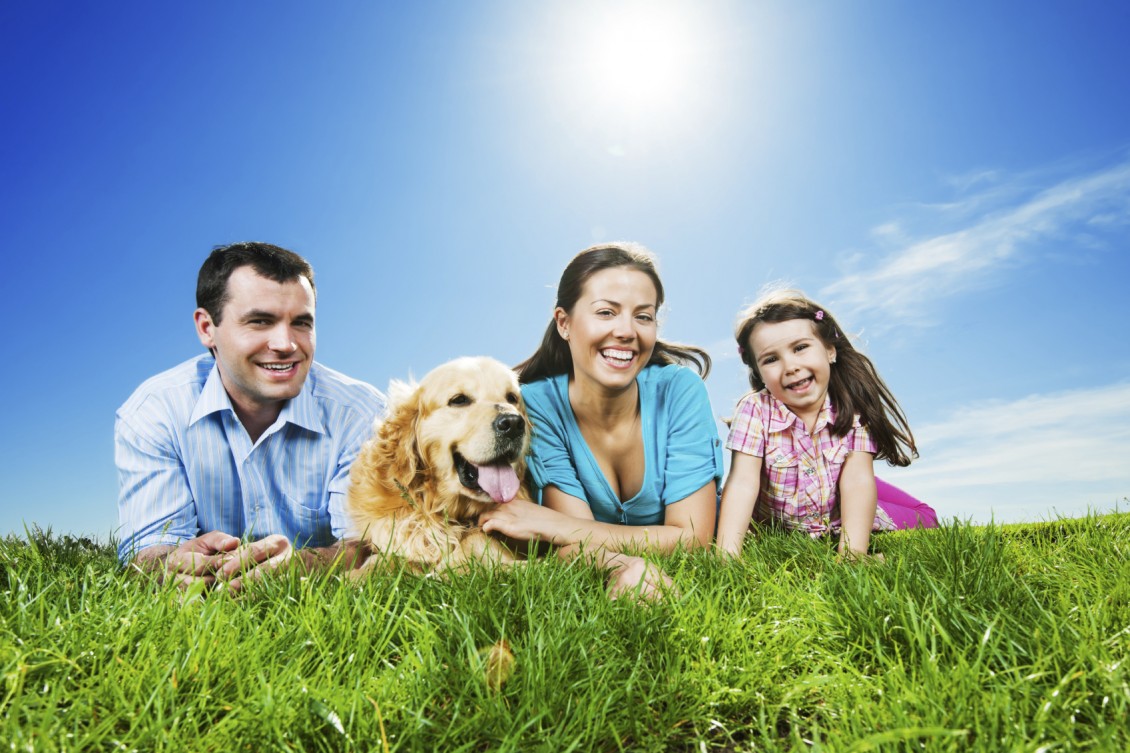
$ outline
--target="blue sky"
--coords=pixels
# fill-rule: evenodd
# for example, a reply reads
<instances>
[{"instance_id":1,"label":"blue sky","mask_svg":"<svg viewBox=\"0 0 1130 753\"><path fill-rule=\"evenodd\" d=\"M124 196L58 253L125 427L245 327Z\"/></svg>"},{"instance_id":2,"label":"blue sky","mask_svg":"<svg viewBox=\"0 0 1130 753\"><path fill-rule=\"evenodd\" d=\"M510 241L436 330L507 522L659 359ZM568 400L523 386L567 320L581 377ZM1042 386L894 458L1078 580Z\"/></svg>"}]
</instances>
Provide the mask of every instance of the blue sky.
<instances>
[{"instance_id":1,"label":"blue sky","mask_svg":"<svg viewBox=\"0 0 1130 753\"><path fill-rule=\"evenodd\" d=\"M785 279L825 303L872 357L910 417L923 456L910 468L878 472L933 504L946 519L1018 521L1130 508L1130 295L1130 7L1123 3L702 2L691 3L544 2L310 3L6 3L0 6L0 243L8 272L0 278L9 327L0 454L0 535L30 525L106 538L116 525L117 482L112 459L113 412L143 378L201 352L192 327L195 271L213 245L252 238L288 246L310 258L318 274L318 360L381 387L459 355L488 354L513 364L531 353L550 315L557 276L574 253L598 240L637 240L656 251L667 290L663 336L707 347L716 360L708 385L716 414L727 416L746 386L730 333L735 315L768 282Z\"/></svg>"}]
</instances>

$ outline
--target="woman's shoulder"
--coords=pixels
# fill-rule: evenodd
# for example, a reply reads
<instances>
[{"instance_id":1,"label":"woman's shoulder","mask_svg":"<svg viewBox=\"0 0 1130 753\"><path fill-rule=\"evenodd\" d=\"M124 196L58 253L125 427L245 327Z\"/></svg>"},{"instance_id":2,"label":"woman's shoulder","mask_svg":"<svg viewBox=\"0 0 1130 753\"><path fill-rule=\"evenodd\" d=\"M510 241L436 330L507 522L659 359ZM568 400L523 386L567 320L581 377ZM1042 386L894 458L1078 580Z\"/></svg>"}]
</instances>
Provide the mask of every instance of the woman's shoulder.
<instances>
[{"instance_id":1,"label":"woman's shoulder","mask_svg":"<svg viewBox=\"0 0 1130 753\"><path fill-rule=\"evenodd\" d=\"M697 371L690 367L673 365L650 365L642 371L638 380L640 387L641 400L645 410L660 415L675 417L680 421L687 420L691 417L699 418L707 413L713 414L706 385Z\"/></svg>"},{"instance_id":2,"label":"woman's shoulder","mask_svg":"<svg viewBox=\"0 0 1130 753\"><path fill-rule=\"evenodd\" d=\"M563 374L540 379L520 386L522 396L528 408L539 412L552 411L561 406L568 398L568 375Z\"/></svg>"},{"instance_id":3,"label":"woman's shoulder","mask_svg":"<svg viewBox=\"0 0 1130 753\"><path fill-rule=\"evenodd\" d=\"M641 372L638 378L640 384L655 391L697 389L701 387L705 391L705 384L697 371L689 366L677 364L652 364L645 367Z\"/></svg>"}]
</instances>

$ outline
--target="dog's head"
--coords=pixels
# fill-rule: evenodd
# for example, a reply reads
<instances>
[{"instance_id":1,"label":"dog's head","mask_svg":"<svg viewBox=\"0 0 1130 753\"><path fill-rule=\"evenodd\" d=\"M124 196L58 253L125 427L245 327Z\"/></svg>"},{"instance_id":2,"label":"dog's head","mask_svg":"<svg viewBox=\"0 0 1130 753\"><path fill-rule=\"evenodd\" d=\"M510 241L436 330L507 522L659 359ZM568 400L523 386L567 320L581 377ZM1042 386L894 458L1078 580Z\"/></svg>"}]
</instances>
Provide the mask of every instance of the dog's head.
<instances>
[{"instance_id":1,"label":"dog's head","mask_svg":"<svg viewBox=\"0 0 1130 753\"><path fill-rule=\"evenodd\" d=\"M377 474L386 475L402 495L409 495L411 505L424 507L424 512L457 516L476 515L491 504L508 502L518 494L524 477L530 429L516 376L512 370L492 358L476 357L453 360L434 369L417 385L393 385L390 415L380 426L373 449L377 457L371 467Z\"/></svg>"}]
</instances>

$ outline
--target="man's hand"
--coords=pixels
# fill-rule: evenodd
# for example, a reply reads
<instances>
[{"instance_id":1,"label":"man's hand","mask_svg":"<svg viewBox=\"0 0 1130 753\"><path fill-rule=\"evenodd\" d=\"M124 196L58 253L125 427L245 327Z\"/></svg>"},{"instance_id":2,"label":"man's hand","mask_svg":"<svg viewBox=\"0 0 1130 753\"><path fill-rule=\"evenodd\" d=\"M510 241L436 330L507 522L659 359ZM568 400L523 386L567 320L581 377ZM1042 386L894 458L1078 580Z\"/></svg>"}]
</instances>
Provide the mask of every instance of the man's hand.
<instances>
[{"instance_id":1,"label":"man's hand","mask_svg":"<svg viewBox=\"0 0 1130 753\"><path fill-rule=\"evenodd\" d=\"M242 543L240 538L219 531L212 531L174 546L156 546L143 549L134 562L140 569L158 573L161 582L173 581L182 591L198 583L211 587L222 581L231 591L240 591L246 578L259 579L264 573L278 568L294 557L294 550L289 540L284 536L276 534L254 542Z\"/></svg>"},{"instance_id":2,"label":"man's hand","mask_svg":"<svg viewBox=\"0 0 1130 753\"><path fill-rule=\"evenodd\" d=\"M172 579L182 590L199 582L210 588L221 582L232 592L238 592L249 580L259 580L267 573L284 568L299 559L309 571L322 571L339 565L347 570L359 567L370 552L363 543L355 541L340 541L328 547L295 549L289 539L277 533L254 542L244 543L238 538L219 531L213 531L184 542L177 546L159 545L146 548L138 554L133 563L140 571L157 573L162 583Z\"/></svg>"},{"instance_id":3,"label":"man's hand","mask_svg":"<svg viewBox=\"0 0 1130 753\"><path fill-rule=\"evenodd\" d=\"M209 587L216 581L215 572L226 560L227 556L239 547L241 539L219 531L212 531L174 546L160 545L146 548L137 555L133 564L140 570L157 573L161 581L173 580L178 587L184 589L200 581Z\"/></svg>"},{"instance_id":4,"label":"man's hand","mask_svg":"<svg viewBox=\"0 0 1130 753\"><path fill-rule=\"evenodd\" d=\"M296 551L288 538L280 534L273 534L259 540L241 545L226 555L222 564L215 572L216 580L225 582L230 590L237 592L242 588L246 580L259 580L265 574L283 567L290 563L296 556Z\"/></svg>"}]
</instances>

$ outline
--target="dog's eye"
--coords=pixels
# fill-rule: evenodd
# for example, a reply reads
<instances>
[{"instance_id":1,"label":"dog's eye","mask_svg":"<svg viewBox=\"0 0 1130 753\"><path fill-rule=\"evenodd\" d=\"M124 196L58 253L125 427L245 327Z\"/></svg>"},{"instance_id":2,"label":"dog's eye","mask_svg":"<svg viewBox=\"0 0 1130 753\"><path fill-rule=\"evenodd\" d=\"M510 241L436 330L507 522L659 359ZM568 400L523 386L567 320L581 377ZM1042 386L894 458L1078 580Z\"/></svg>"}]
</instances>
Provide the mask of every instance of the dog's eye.
<instances>
[{"instance_id":1,"label":"dog's eye","mask_svg":"<svg viewBox=\"0 0 1130 753\"><path fill-rule=\"evenodd\" d=\"M506 397L507 401L512 405L518 405L519 399L517 395L513 392L509 392Z\"/></svg>"},{"instance_id":2,"label":"dog's eye","mask_svg":"<svg viewBox=\"0 0 1130 753\"><path fill-rule=\"evenodd\" d=\"M469 397L461 393L454 396L449 400L448 405L458 407L470 405L472 401Z\"/></svg>"}]
</instances>

